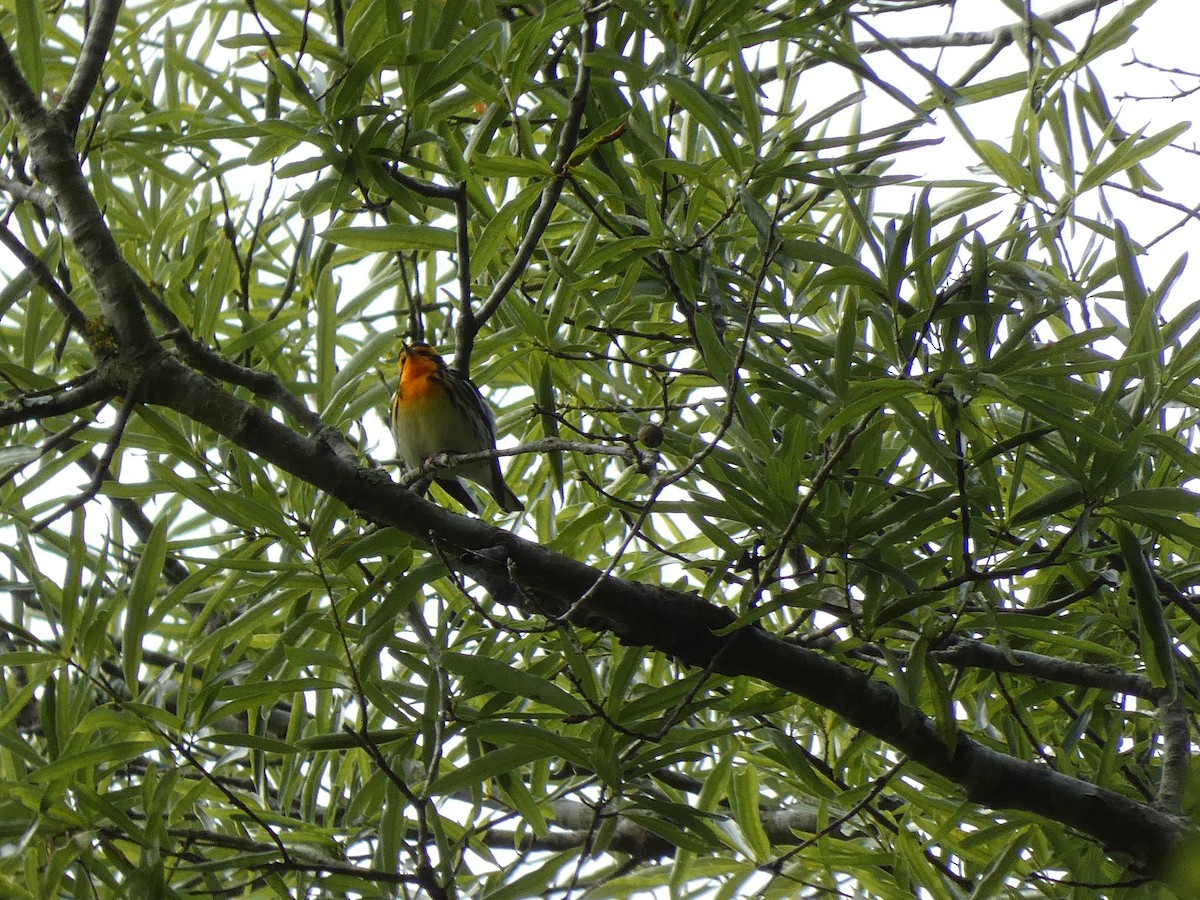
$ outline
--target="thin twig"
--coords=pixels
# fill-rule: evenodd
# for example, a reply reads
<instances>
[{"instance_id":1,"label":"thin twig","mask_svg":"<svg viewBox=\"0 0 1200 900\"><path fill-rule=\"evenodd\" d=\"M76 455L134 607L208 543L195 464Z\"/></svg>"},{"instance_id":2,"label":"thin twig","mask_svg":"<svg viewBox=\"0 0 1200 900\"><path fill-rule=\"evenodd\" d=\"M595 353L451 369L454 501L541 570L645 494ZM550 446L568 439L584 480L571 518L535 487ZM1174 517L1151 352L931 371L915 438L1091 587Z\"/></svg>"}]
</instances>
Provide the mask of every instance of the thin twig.
<instances>
[{"instance_id":1,"label":"thin twig","mask_svg":"<svg viewBox=\"0 0 1200 900\"><path fill-rule=\"evenodd\" d=\"M367 867L316 855L309 847L297 852L286 862L260 862L257 867L274 872L314 872L324 876L335 876L352 880L391 885L418 884L418 879L414 875ZM195 828L169 827L165 832L185 847L214 847L235 851L239 854L259 855L275 852L275 846L237 835ZM109 840L123 844L137 840L136 836L111 826L93 827L78 833L78 840L90 839L93 831ZM194 863L203 862L198 855L188 855L164 846L155 852Z\"/></svg>"},{"instance_id":2,"label":"thin twig","mask_svg":"<svg viewBox=\"0 0 1200 900\"><path fill-rule=\"evenodd\" d=\"M892 766L875 780L867 794L846 812L829 822L824 828L768 864L761 865L759 868L779 875L783 874L783 866L791 859L810 847L815 845L825 836L834 833L846 822L861 811L868 810L873 800L903 768L908 763L905 759Z\"/></svg>"},{"instance_id":3,"label":"thin twig","mask_svg":"<svg viewBox=\"0 0 1200 900\"><path fill-rule=\"evenodd\" d=\"M96 469L93 473L89 484L85 490L67 502L57 511L33 526L30 533L35 534L43 530L60 517L82 506L96 497L103 483L109 476L111 463L114 458L129 419L137 403L136 391L131 391L126 397L119 411L104 452L100 458Z\"/></svg>"},{"instance_id":4,"label":"thin twig","mask_svg":"<svg viewBox=\"0 0 1200 900\"><path fill-rule=\"evenodd\" d=\"M1191 596L1183 592L1168 579L1155 573L1155 583L1159 591L1167 596L1171 602L1187 615L1195 624L1200 625L1200 610Z\"/></svg>"},{"instance_id":5,"label":"thin twig","mask_svg":"<svg viewBox=\"0 0 1200 900\"><path fill-rule=\"evenodd\" d=\"M406 472L400 482L407 487L439 470L453 469L482 461L527 454L534 454L566 451L584 454L616 457L624 459L634 466L652 468L658 452L644 452L625 446L609 446L552 438L545 438L511 448L500 448L461 454L439 454L425 461L421 467Z\"/></svg>"},{"instance_id":6,"label":"thin twig","mask_svg":"<svg viewBox=\"0 0 1200 900\"><path fill-rule=\"evenodd\" d=\"M584 21L581 35L576 82L551 169L552 174L543 191L539 203L530 220L529 225L508 268L497 281L476 315L468 321L460 316L455 344L454 371L468 374L474 340L478 331L495 313L526 268L550 220L559 200L571 157L577 147L590 84L589 55L596 47L596 24L599 6L590 4L584 9Z\"/></svg>"},{"instance_id":7,"label":"thin twig","mask_svg":"<svg viewBox=\"0 0 1200 900\"><path fill-rule=\"evenodd\" d=\"M456 219L456 249L459 290L459 318L456 330L458 339L465 335L474 335L477 331L472 303L472 280L470 258L469 217L470 211L465 180L456 183L457 195L454 199ZM462 355L456 354L454 361L455 370L463 377L469 377L470 352ZM457 368L461 363L465 368Z\"/></svg>"},{"instance_id":8,"label":"thin twig","mask_svg":"<svg viewBox=\"0 0 1200 900\"><path fill-rule=\"evenodd\" d=\"M4 225L0 225L0 241L17 259L20 263L34 278L42 289L48 294L58 310L72 329L87 341L93 352L97 351L96 338L88 327L88 319L81 309L63 289L47 265Z\"/></svg>"},{"instance_id":9,"label":"thin twig","mask_svg":"<svg viewBox=\"0 0 1200 900\"><path fill-rule=\"evenodd\" d=\"M416 859L416 878L422 888L435 900L449 900L451 894L436 879L432 862L426 845L427 837L426 810L427 802L415 794L404 779L391 766L364 729L362 733L346 726L345 732L351 736L368 755L414 809L420 834L415 851L410 850Z\"/></svg>"}]
</instances>

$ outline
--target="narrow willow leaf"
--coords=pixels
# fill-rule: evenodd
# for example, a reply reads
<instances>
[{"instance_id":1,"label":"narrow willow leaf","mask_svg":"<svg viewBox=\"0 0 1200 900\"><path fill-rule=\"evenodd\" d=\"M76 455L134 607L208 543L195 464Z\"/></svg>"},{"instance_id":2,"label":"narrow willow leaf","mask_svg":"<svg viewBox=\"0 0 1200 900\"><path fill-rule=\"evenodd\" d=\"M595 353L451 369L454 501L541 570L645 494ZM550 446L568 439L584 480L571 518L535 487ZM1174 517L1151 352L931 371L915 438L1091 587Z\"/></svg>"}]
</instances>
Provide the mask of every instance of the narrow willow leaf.
<instances>
[{"instance_id":1,"label":"narrow willow leaf","mask_svg":"<svg viewBox=\"0 0 1200 900\"><path fill-rule=\"evenodd\" d=\"M1140 630L1144 636L1143 651L1151 681L1158 687L1165 686L1172 698L1178 689L1173 647L1164 611L1151 568L1140 542L1128 526L1118 523L1116 529L1122 555L1125 560L1139 619Z\"/></svg>"},{"instance_id":2,"label":"narrow willow leaf","mask_svg":"<svg viewBox=\"0 0 1200 900\"><path fill-rule=\"evenodd\" d=\"M546 757L549 753L544 748L528 744L502 747L484 754L461 767L453 768L443 764L443 774L428 790L433 795L449 795L465 789L477 789L485 782L503 773L508 773L532 761Z\"/></svg>"},{"instance_id":3,"label":"narrow willow leaf","mask_svg":"<svg viewBox=\"0 0 1200 900\"><path fill-rule=\"evenodd\" d=\"M557 402L551 361L548 356L539 368L539 376L535 395L539 411L543 436L554 438L559 437L559 418L557 414ZM565 476L564 470L563 453L558 450L547 454L555 487L561 493L563 489Z\"/></svg>"},{"instance_id":4,"label":"narrow willow leaf","mask_svg":"<svg viewBox=\"0 0 1200 900\"><path fill-rule=\"evenodd\" d=\"M669 96L689 113L706 129L718 148L722 159L735 171L741 171L741 153L731 138L731 131L739 127L741 123L731 118L722 103L702 88L690 81L673 75L663 75L661 81Z\"/></svg>"},{"instance_id":5,"label":"narrow willow leaf","mask_svg":"<svg viewBox=\"0 0 1200 900\"><path fill-rule=\"evenodd\" d=\"M42 57L43 47L43 21L46 15L37 0L15 0L17 33L17 54L22 72L35 97L40 98L45 77L44 61Z\"/></svg>"},{"instance_id":6,"label":"narrow willow leaf","mask_svg":"<svg viewBox=\"0 0 1200 900\"><path fill-rule=\"evenodd\" d=\"M41 455L41 451L37 447L21 444L0 448L0 468L17 467L23 466L38 459Z\"/></svg>"},{"instance_id":7,"label":"narrow willow leaf","mask_svg":"<svg viewBox=\"0 0 1200 900\"><path fill-rule=\"evenodd\" d=\"M454 251L456 244L456 235L452 229L423 225L393 223L376 227L366 226L336 226L325 230L320 236L326 240L360 250L371 251L422 250L427 251Z\"/></svg>"},{"instance_id":8,"label":"narrow willow leaf","mask_svg":"<svg viewBox=\"0 0 1200 900\"><path fill-rule=\"evenodd\" d=\"M51 763L29 773L28 778L37 783L47 783L63 777L68 777L83 769L104 768L113 770L121 764L139 756L154 746L153 742L148 740L137 741L112 741L101 746L66 755Z\"/></svg>"},{"instance_id":9,"label":"narrow willow leaf","mask_svg":"<svg viewBox=\"0 0 1200 900\"><path fill-rule=\"evenodd\" d=\"M453 653L443 653L440 658L441 664L449 671L464 678L482 682L495 689L520 697L543 702L569 715L587 715L588 707L573 696L554 684L529 672L514 668L503 661L484 656Z\"/></svg>"},{"instance_id":10,"label":"narrow willow leaf","mask_svg":"<svg viewBox=\"0 0 1200 900\"><path fill-rule=\"evenodd\" d=\"M1196 516L1200 515L1200 495L1185 488L1155 488L1129 491L1109 501L1105 506L1114 510L1130 510L1137 509L1153 512L1171 511Z\"/></svg>"},{"instance_id":11,"label":"narrow willow leaf","mask_svg":"<svg viewBox=\"0 0 1200 900\"><path fill-rule=\"evenodd\" d=\"M142 551L129 592L129 596L122 635L123 665L128 692L135 697L139 694L139 676L148 612L161 582L166 555L169 521L167 516L161 516L154 524Z\"/></svg>"},{"instance_id":12,"label":"narrow willow leaf","mask_svg":"<svg viewBox=\"0 0 1200 900\"><path fill-rule=\"evenodd\" d=\"M1063 514L1079 506L1085 496L1081 485L1065 484L1057 487L1027 503L1023 503L1016 511L1011 518L1013 525L1026 524L1049 516Z\"/></svg>"},{"instance_id":13,"label":"narrow willow leaf","mask_svg":"<svg viewBox=\"0 0 1200 900\"><path fill-rule=\"evenodd\" d=\"M757 771L753 764L746 764L735 767L732 780L732 795L734 816L745 839L753 851L753 857L757 862L770 858L771 845L763 825L759 806L760 792Z\"/></svg>"},{"instance_id":14,"label":"narrow willow leaf","mask_svg":"<svg viewBox=\"0 0 1200 900\"><path fill-rule=\"evenodd\" d=\"M1103 184L1118 173L1134 167L1156 154L1189 129L1191 123L1181 122L1152 136L1142 138L1141 131L1126 138L1106 157L1087 171L1076 188L1076 192L1081 194Z\"/></svg>"}]
</instances>

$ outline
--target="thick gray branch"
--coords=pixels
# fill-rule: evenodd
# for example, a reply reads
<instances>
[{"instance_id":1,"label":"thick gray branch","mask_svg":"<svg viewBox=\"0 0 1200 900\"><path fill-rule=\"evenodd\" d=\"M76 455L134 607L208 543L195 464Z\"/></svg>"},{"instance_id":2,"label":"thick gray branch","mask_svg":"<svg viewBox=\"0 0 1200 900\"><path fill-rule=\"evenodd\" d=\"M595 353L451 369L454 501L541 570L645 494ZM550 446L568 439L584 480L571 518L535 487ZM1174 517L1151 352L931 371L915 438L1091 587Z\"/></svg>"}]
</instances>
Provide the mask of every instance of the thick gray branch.
<instances>
[{"instance_id":1,"label":"thick gray branch","mask_svg":"<svg viewBox=\"0 0 1200 900\"><path fill-rule=\"evenodd\" d=\"M137 280L121 254L103 221L102 214L83 176L73 146L73 136L59 116L51 114L40 103L21 74L6 42L0 39L0 101L19 127L26 140L40 179L46 183L58 205L62 223L70 235L89 278L95 288L105 319L114 331L123 355L136 356L161 352L144 311L137 299Z\"/></svg>"},{"instance_id":2,"label":"thick gray branch","mask_svg":"<svg viewBox=\"0 0 1200 900\"><path fill-rule=\"evenodd\" d=\"M341 460L327 446L298 435L251 404L239 400L169 357L160 357L145 382L151 393L146 399L170 407L210 427L242 447L336 497L371 520L438 543L444 559L490 589L497 599L556 616L586 594L590 597L571 617L580 625L613 632L628 644L654 647L684 663L720 674L751 676L812 701L899 750L915 762L959 785L970 800L992 808L1026 810L1077 830L1153 871L1161 872L1173 847L1189 832L1185 820L1039 764L1004 755L960 733L951 747L944 744L933 721L917 710L903 708L895 690L855 669L750 626L725 637L717 634L736 620L733 612L683 592L602 575L597 569L479 521L459 516L419 498L372 471Z\"/></svg>"},{"instance_id":3,"label":"thick gray branch","mask_svg":"<svg viewBox=\"0 0 1200 900\"><path fill-rule=\"evenodd\" d=\"M1033 677L1045 680L1096 688L1117 693L1155 699L1160 692L1143 676L1126 672L1114 666L1077 662L1020 650L1004 650L978 641L955 637L948 647L931 651L930 656L937 661L958 667L972 667Z\"/></svg>"},{"instance_id":4,"label":"thick gray branch","mask_svg":"<svg viewBox=\"0 0 1200 900\"><path fill-rule=\"evenodd\" d=\"M80 119L100 78L115 29L121 4L120 0L96 0L92 8L92 14L76 65L56 111L59 118L73 137L78 129Z\"/></svg>"},{"instance_id":5,"label":"thick gray branch","mask_svg":"<svg viewBox=\"0 0 1200 900\"><path fill-rule=\"evenodd\" d=\"M1191 755L1190 731L1187 712L1182 696L1177 694L1172 698L1164 698L1160 705L1164 743L1157 806L1165 812L1177 814L1181 811L1187 786Z\"/></svg>"}]
</instances>

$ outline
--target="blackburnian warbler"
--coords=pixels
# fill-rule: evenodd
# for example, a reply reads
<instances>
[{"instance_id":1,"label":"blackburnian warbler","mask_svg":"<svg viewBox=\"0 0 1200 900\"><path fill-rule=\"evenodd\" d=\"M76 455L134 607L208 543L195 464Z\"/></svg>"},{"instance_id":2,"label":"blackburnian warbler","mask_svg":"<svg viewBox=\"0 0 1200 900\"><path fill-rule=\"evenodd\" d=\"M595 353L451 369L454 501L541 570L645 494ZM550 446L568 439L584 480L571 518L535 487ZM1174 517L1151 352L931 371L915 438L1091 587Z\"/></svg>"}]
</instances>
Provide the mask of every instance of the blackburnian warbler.
<instances>
[{"instance_id":1,"label":"blackburnian warbler","mask_svg":"<svg viewBox=\"0 0 1200 900\"><path fill-rule=\"evenodd\" d=\"M441 454L456 455L495 449L495 428L493 411L472 382L449 368L433 348L423 342L403 346L398 359L399 381L390 409L391 425L399 457L407 469L417 470L429 459ZM458 466L452 471L485 487L503 510L513 512L523 510L523 506L504 481L498 458ZM455 474L445 474L434 478L434 482L471 512L479 512L473 498Z\"/></svg>"}]
</instances>

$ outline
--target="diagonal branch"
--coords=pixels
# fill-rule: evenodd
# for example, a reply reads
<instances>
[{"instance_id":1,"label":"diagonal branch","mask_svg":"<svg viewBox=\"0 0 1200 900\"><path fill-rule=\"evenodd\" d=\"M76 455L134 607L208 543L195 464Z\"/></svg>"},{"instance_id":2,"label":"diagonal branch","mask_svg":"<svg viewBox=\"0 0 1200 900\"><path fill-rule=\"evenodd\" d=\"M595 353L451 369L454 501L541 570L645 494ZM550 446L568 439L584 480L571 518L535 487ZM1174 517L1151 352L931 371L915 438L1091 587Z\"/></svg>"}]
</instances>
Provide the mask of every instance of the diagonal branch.
<instances>
[{"instance_id":1,"label":"diagonal branch","mask_svg":"<svg viewBox=\"0 0 1200 900\"><path fill-rule=\"evenodd\" d=\"M722 635L736 620L734 612L685 592L605 575L595 568L484 523L459 516L419 498L375 472L338 459L327 446L297 434L256 407L231 395L169 356L159 357L147 379L148 401L165 405L206 425L242 447L332 495L368 519L438 543L449 563L498 594L500 602L536 603L541 614L554 615L573 606L585 592L592 596L571 615L575 624L613 633L629 644L656 648L684 664L726 675L753 677L809 700L892 746L915 762L958 785L969 801L999 810L1024 810L1073 828L1156 873L1163 874L1173 849L1191 833L1186 822L1177 816L1033 762L1003 754L960 732L948 747L932 718L902 703L895 689L848 665L829 659L753 626Z\"/></svg>"},{"instance_id":2,"label":"diagonal branch","mask_svg":"<svg viewBox=\"0 0 1200 900\"><path fill-rule=\"evenodd\" d=\"M69 82L56 109L56 114L73 138L76 133L84 110L100 78L112 39L121 5L120 0L95 0L86 34L81 46L80 55Z\"/></svg>"},{"instance_id":3,"label":"diagonal branch","mask_svg":"<svg viewBox=\"0 0 1200 900\"><path fill-rule=\"evenodd\" d=\"M73 145L73 133L60 118L43 107L22 75L6 42L0 38L0 102L18 126L25 139L40 178L46 183L57 202L63 226L71 236L85 270L95 289L106 321L114 331L123 354L127 356L151 355L162 352L143 309L137 300L136 279L104 223L102 213L84 178Z\"/></svg>"},{"instance_id":4,"label":"diagonal branch","mask_svg":"<svg viewBox=\"0 0 1200 900\"><path fill-rule=\"evenodd\" d=\"M1154 688L1149 679L1141 675L1125 672L1114 666L1071 661L1027 651L995 647L980 641L951 636L944 648L931 651L930 656L937 661L961 668L976 667L996 672L1003 672L1034 677L1050 681L1096 688L1111 692L1155 699L1162 695L1162 690Z\"/></svg>"},{"instance_id":5,"label":"diagonal branch","mask_svg":"<svg viewBox=\"0 0 1200 900\"><path fill-rule=\"evenodd\" d=\"M344 459L356 459L357 453L341 433L329 426L273 374L234 363L192 337L168 305L140 280L137 287L142 300L160 322L169 329L165 337L174 342L182 358L195 368L214 378L248 388L256 395L274 404L317 439L327 442Z\"/></svg>"},{"instance_id":6,"label":"diagonal branch","mask_svg":"<svg viewBox=\"0 0 1200 900\"><path fill-rule=\"evenodd\" d=\"M89 330L87 317L64 290L47 265L4 225L0 225L0 241L17 259L51 298L59 312L75 332L88 341L94 351L95 338Z\"/></svg>"},{"instance_id":7,"label":"diagonal branch","mask_svg":"<svg viewBox=\"0 0 1200 900\"><path fill-rule=\"evenodd\" d=\"M933 49L993 45L1007 46L1028 35L1027 23L1022 21L984 31L963 32L890 38L886 40L855 42L855 49L864 54L900 48L907 49ZM1073 0L1055 10L1035 17L1037 21L1052 26L1060 25L1082 16L1095 13L1119 0Z\"/></svg>"}]
</instances>

